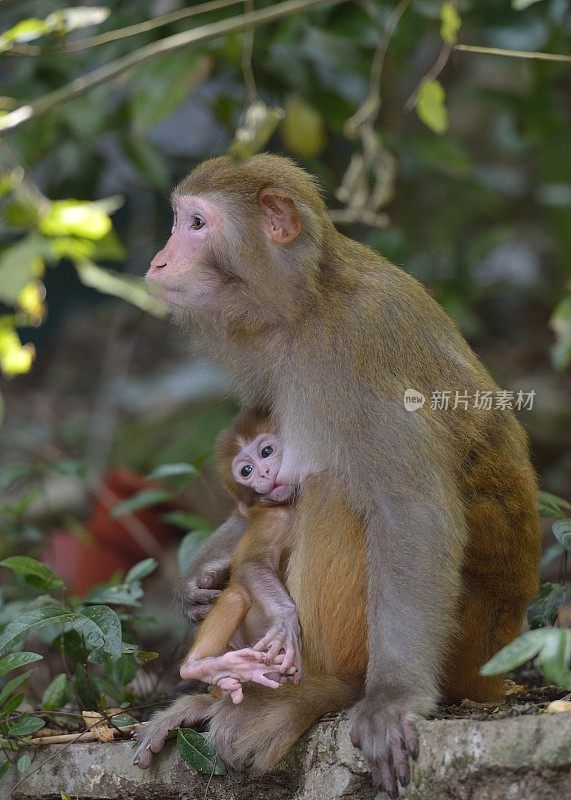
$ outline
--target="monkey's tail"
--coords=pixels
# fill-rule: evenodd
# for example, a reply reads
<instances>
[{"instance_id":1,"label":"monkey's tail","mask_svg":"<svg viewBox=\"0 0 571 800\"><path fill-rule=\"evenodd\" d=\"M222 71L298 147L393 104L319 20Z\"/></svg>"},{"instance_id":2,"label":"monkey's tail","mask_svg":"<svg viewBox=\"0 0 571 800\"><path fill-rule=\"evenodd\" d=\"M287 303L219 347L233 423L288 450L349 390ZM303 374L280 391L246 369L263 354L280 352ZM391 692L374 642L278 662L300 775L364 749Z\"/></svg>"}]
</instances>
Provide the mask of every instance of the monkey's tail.
<instances>
[{"instance_id":1,"label":"monkey's tail","mask_svg":"<svg viewBox=\"0 0 571 800\"><path fill-rule=\"evenodd\" d=\"M276 690L272 690L256 685L249 686L240 705L233 706L226 697L217 702L210 719L209 738L218 753L225 762L237 769L249 768L253 774L260 774L271 770L283 759L303 733L326 713L341 710L353 704L362 695L362 688L357 682L353 684L328 675L304 677L298 686L287 684Z\"/></svg>"}]
</instances>

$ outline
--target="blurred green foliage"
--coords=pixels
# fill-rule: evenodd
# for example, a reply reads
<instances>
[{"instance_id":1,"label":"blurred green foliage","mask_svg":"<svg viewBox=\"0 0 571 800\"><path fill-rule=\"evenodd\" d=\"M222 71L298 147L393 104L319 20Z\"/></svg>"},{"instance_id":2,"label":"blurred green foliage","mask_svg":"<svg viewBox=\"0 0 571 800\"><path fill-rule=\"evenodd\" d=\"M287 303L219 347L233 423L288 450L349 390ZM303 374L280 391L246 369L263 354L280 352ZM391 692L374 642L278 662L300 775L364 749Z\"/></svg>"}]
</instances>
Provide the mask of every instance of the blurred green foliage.
<instances>
[{"instance_id":1,"label":"blurred green foliage","mask_svg":"<svg viewBox=\"0 0 571 800\"><path fill-rule=\"evenodd\" d=\"M220 152L220 136L206 137L187 155L175 156L165 145L164 124L200 88L231 151L242 156L266 146L291 155L320 176L332 205L353 155L372 147L375 153L352 184L348 205L354 204L357 186L373 210L389 214L387 227L370 227L357 215L352 232L429 284L468 335L477 336L482 327L476 305L499 288L524 297L535 293L554 333L553 364L563 371L571 359L570 249L571 145L568 123L570 64L453 52L455 41L511 49L568 54L568 7L565 0L413 0L402 3L366 0L313 9L255 29L250 76L244 75L243 35L238 32L152 58L83 94L77 82L70 98L3 135L0 145L0 299L6 310L0 317L0 368L8 377L30 369L34 348L23 344L17 330L41 324L46 314L43 280L47 266L71 260L81 282L160 314L162 310L135 278L108 271L106 262L126 256L110 224L121 199L101 200L100 177L112 157L132 169L142 184L164 194L197 159ZM3 86L0 111L29 114L28 102L42 101L87 75L168 36L242 13L242 6L219 0L219 8L198 14L196 3L113 0L101 7L79 7L57 0L27 0L0 4L0 70ZM368 142L345 125L370 95L370 71L387 30L395 19L395 8L399 16L382 61ZM522 242L538 269L490 268L489 260L514 242ZM168 10L155 26L136 28L162 12ZM256 11L277 4L259 0ZM163 137L155 135L162 121Z\"/></svg>"}]
</instances>

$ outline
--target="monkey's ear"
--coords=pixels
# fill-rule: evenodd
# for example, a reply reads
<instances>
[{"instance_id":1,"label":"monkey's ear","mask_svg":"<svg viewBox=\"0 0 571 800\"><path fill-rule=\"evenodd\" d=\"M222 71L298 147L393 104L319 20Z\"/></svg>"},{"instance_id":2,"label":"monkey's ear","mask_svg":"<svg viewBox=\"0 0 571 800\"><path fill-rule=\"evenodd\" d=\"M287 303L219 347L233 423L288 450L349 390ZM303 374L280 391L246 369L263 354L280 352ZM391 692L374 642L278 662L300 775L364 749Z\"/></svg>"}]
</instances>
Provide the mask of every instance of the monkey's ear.
<instances>
[{"instance_id":1,"label":"monkey's ear","mask_svg":"<svg viewBox=\"0 0 571 800\"><path fill-rule=\"evenodd\" d=\"M264 188L259 195L259 200L266 219L269 234L274 241L280 244L285 244L295 241L301 232L302 228L300 215L292 198L286 193L274 188Z\"/></svg>"}]
</instances>

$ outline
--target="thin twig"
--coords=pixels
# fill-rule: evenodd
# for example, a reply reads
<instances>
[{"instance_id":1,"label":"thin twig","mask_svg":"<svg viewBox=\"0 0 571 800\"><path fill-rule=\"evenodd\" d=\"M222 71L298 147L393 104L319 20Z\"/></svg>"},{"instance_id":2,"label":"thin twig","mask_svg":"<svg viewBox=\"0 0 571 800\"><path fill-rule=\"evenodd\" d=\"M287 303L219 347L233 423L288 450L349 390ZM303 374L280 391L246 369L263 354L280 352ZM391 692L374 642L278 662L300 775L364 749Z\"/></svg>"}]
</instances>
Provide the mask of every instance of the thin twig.
<instances>
[{"instance_id":1,"label":"thin twig","mask_svg":"<svg viewBox=\"0 0 571 800\"><path fill-rule=\"evenodd\" d=\"M286 0L277 4L240 17L223 20L170 36L141 48L135 52L106 64L33 102L22 106L0 118L0 131L14 130L32 119L84 94L94 88L115 78L133 67L156 57L233 33L251 29L259 25L271 23L314 8L337 5L348 0Z\"/></svg>"},{"instance_id":2,"label":"thin twig","mask_svg":"<svg viewBox=\"0 0 571 800\"><path fill-rule=\"evenodd\" d=\"M410 112L415 106L418 100L421 91L424 84L437 78L443 70L447 63L453 50L453 44L447 41L443 41L442 47L436 60L431 68L417 85L415 89L405 104L404 109L405 113ZM458 6L458 0L449 0L455 10Z\"/></svg>"},{"instance_id":3,"label":"thin twig","mask_svg":"<svg viewBox=\"0 0 571 800\"><path fill-rule=\"evenodd\" d=\"M440 74L446 65L453 49L451 44L444 42L436 61L418 84L413 92L405 104L404 109L405 113L409 112L414 108L416 104L423 85L428 82L436 79Z\"/></svg>"},{"instance_id":4,"label":"thin twig","mask_svg":"<svg viewBox=\"0 0 571 800\"><path fill-rule=\"evenodd\" d=\"M243 35L242 46L242 57L241 64L247 99L249 105L253 104L256 100L258 96L252 63L254 39L254 28L245 31ZM246 13L252 13L256 10L254 0L244 0L244 9Z\"/></svg>"},{"instance_id":5,"label":"thin twig","mask_svg":"<svg viewBox=\"0 0 571 800\"><path fill-rule=\"evenodd\" d=\"M452 48L457 51L516 58L567 63L571 63L571 55L560 54L532 51L524 51L462 44L457 44Z\"/></svg>"},{"instance_id":6,"label":"thin twig","mask_svg":"<svg viewBox=\"0 0 571 800\"><path fill-rule=\"evenodd\" d=\"M366 122L374 123L378 114L381 103L381 81L384 64L390 43L402 16L413 0L401 0L395 8L389 17L374 54L370 71L368 96L351 118L345 123L345 129L348 135L354 135L359 126Z\"/></svg>"},{"instance_id":7,"label":"thin twig","mask_svg":"<svg viewBox=\"0 0 571 800\"><path fill-rule=\"evenodd\" d=\"M75 742L80 736L76 733L70 734L60 734L52 736L35 737L30 740L29 745L44 746L55 744L67 744ZM99 741L97 734L89 730L81 733L81 743L95 741ZM115 730L123 734L131 733L136 728L136 723L125 726L114 726L109 730Z\"/></svg>"},{"instance_id":8,"label":"thin twig","mask_svg":"<svg viewBox=\"0 0 571 800\"><path fill-rule=\"evenodd\" d=\"M74 52L98 46L132 36L151 31L175 22L201 14L223 9L241 3L243 0L212 0L191 7L182 8L166 14L128 26L71 42L67 42L56 49L66 52Z\"/></svg>"}]
</instances>

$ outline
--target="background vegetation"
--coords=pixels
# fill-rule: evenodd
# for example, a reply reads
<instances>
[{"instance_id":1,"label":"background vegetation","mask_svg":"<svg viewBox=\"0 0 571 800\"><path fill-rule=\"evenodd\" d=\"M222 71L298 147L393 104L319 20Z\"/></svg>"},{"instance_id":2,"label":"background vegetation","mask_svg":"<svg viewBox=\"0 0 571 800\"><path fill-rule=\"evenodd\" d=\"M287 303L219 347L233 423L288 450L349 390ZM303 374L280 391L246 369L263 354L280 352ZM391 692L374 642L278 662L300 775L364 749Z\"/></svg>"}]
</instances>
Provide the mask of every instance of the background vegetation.
<instances>
[{"instance_id":1,"label":"background vegetation","mask_svg":"<svg viewBox=\"0 0 571 800\"><path fill-rule=\"evenodd\" d=\"M178 539L185 534L178 557L182 570L203 538L228 508L208 465L213 438L234 412L224 379L191 358L181 335L168 327L162 307L149 297L139 278L170 229L169 189L200 159L230 151L238 158L260 149L286 154L319 176L336 223L422 280L450 313L503 388L536 392L533 409L521 413L543 488L568 498L571 494L571 261L570 10L566 0L391 0L255 2L144 0L78 6L56 0L0 0L0 370L3 376L0 404L0 556L7 560L0 609L4 650L17 649L41 617L45 628L31 656L0 663L6 674L45 655L39 696L23 695L17 680L0 697L2 734L20 747L36 731L33 711L145 704L164 677L158 659L149 665L155 681L143 688L132 685L137 669L177 634L166 591L176 579ZM161 624L153 635L132 630L132 611L141 600L139 580L150 571L117 574L111 582L80 601L72 598L75 584L13 557L38 555L61 528L81 541L93 536L90 517L95 502L110 510L108 469L118 466L157 479L119 511L145 556L157 558L161 567L149 579L152 607ZM532 627L568 623L565 553L571 548L569 506L545 495L544 512L554 525L546 527L545 587L531 618ZM520 650L521 661L539 655L547 677L567 686L570 637L533 631ZM159 505L160 515L179 535L148 540L138 512ZM12 641L9 627L24 611L37 615ZM55 608L62 618L49 626Z\"/></svg>"}]
</instances>

